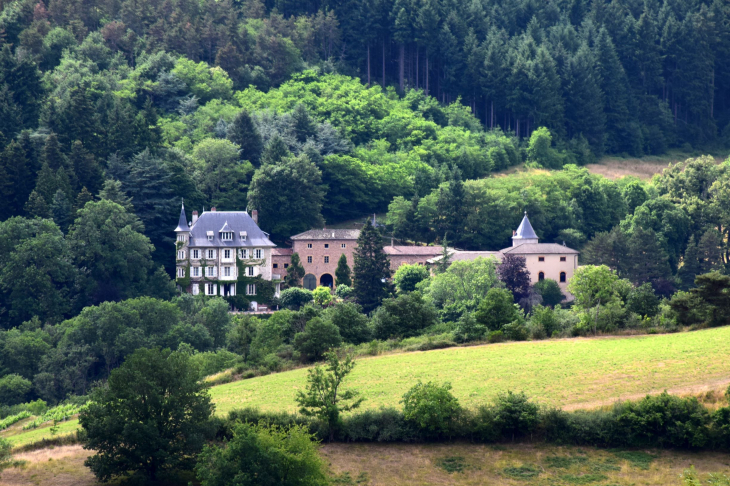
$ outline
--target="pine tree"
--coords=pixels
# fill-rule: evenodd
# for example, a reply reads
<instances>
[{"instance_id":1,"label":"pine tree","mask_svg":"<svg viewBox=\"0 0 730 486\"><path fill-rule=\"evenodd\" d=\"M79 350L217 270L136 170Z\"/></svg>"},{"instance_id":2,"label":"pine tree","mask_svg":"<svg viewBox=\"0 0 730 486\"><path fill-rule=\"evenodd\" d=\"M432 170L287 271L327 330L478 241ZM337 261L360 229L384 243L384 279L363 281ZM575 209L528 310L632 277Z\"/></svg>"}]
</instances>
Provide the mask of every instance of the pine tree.
<instances>
[{"instance_id":1,"label":"pine tree","mask_svg":"<svg viewBox=\"0 0 730 486\"><path fill-rule=\"evenodd\" d=\"M285 158L291 156L291 155L283 139L277 134L270 139L263 152L261 158L261 165L265 165L270 164L274 165L280 162Z\"/></svg>"},{"instance_id":2,"label":"pine tree","mask_svg":"<svg viewBox=\"0 0 730 486\"><path fill-rule=\"evenodd\" d=\"M41 195L35 190L33 190L27 202L24 207L25 213L30 217L50 218L50 211L49 206Z\"/></svg>"},{"instance_id":3,"label":"pine tree","mask_svg":"<svg viewBox=\"0 0 730 486\"><path fill-rule=\"evenodd\" d=\"M357 240L357 247L354 254L354 268L353 276L354 294L365 312L368 313L377 307L380 303L389 293L389 285L386 281L391 277L390 263L383 249L383 245L381 236L368 219Z\"/></svg>"},{"instance_id":4,"label":"pine tree","mask_svg":"<svg viewBox=\"0 0 730 486\"><path fill-rule=\"evenodd\" d=\"M227 132L227 138L240 147L239 155L241 160L247 160L255 166L260 164L263 147L263 142L261 136L250 115L246 110L239 112L228 127Z\"/></svg>"},{"instance_id":5,"label":"pine tree","mask_svg":"<svg viewBox=\"0 0 730 486\"><path fill-rule=\"evenodd\" d=\"M108 179L104 181L103 189L98 193L99 199L106 200L116 203L123 207L128 213L133 213L134 210L131 197L129 197L123 189L120 181L113 179Z\"/></svg>"},{"instance_id":6,"label":"pine tree","mask_svg":"<svg viewBox=\"0 0 730 486\"><path fill-rule=\"evenodd\" d=\"M722 271L723 264L722 253L723 255L722 244L722 237L716 229L712 228L706 231L702 236L697 246L698 254L701 264L699 273L704 274L715 270Z\"/></svg>"},{"instance_id":7,"label":"pine tree","mask_svg":"<svg viewBox=\"0 0 730 486\"><path fill-rule=\"evenodd\" d=\"M628 277L634 284L639 285L645 283L656 283L669 277L670 273L669 258L660 241L656 233L651 229L644 229L637 225L628 239Z\"/></svg>"},{"instance_id":8,"label":"pine tree","mask_svg":"<svg viewBox=\"0 0 730 486\"><path fill-rule=\"evenodd\" d=\"M76 193L73 188L70 178L65 168L61 166L56 173L57 190L61 190L65 193L68 200L71 201L75 200Z\"/></svg>"},{"instance_id":9,"label":"pine tree","mask_svg":"<svg viewBox=\"0 0 730 486\"><path fill-rule=\"evenodd\" d=\"M54 196L50 210L54 221L61 229L65 233L67 232L73 217L73 209L67 196L63 190L59 188Z\"/></svg>"},{"instance_id":10,"label":"pine tree","mask_svg":"<svg viewBox=\"0 0 730 486\"><path fill-rule=\"evenodd\" d=\"M695 276L702 274L699 249L693 234L690 237L682 259L682 266L678 268L677 276L681 283L682 289L687 290L694 287Z\"/></svg>"},{"instance_id":11,"label":"pine tree","mask_svg":"<svg viewBox=\"0 0 730 486\"><path fill-rule=\"evenodd\" d=\"M24 206L33 188L32 168L23 148L17 141L13 140L3 151L0 155L0 166L4 166L4 182L7 183L7 189L4 196L5 200L8 205L8 211L3 215L7 217L21 214Z\"/></svg>"},{"instance_id":12,"label":"pine tree","mask_svg":"<svg viewBox=\"0 0 730 486\"><path fill-rule=\"evenodd\" d=\"M76 211L83 208L87 203L94 200L92 193L88 191L87 187L83 187L79 193L76 199L75 208Z\"/></svg>"},{"instance_id":13,"label":"pine tree","mask_svg":"<svg viewBox=\"0 0 730 486\"><path fill-rule=\"evenodd\" d=\"M0 132L4 134L7 137L11 137L18 132L22 125L21 122L22 112L13 99L7 84L3 85L0 85Z\"/></svg>"},{"instance_id":14,"label":"pine tree","mask_svg":"<svg viewBox=\"0 0 730 486\"><path fill-rule=\"evenodd\" d=\"M316 135L316 123L309 113L306 107L302 103L298 103L291 113L294 123L294 130L298 143L304 143L308 139Z\"/></svg>"},{"instance_id":15,"label":"pine tree","mask_svg":"<svg viewBox=\"0 0 730 486\"><path fill-rule=\"evenodd\" d=\"M59 187L55 172L50 168L47 162L43 162L42 167L38 174L35 188L35 192L45 200L46 204L50 204L55 194Z\"/></svg>"},{"instance_id":16,"label":"pine tree","mask_svg":"<svg viewBox=\"0 0 730 486\"><path fill-rule=\"evenodd\" d=\"M292 255L290 264L287 270L287 274L285 278L285 283L287 287L301 287L302 284L302 280L305 275L305 270L302 264L298 253L294 252Z\"/></svg>"},{"instance_id":17,"label":"pine tree","mask_svg":"<svg viewBox=\"0 0 730 486\"><path fill-rule=\"evenodd\" d=\"M572 138L582 134L588 141L595 156L601 155L604 149L605 125L605 115L603 111L604 102L602 93L596 79L595 68L593 57L587 45L583 45L575 56L569 61L564 74L564 82L567 87L565 96L566 104L565 114L568 128L568 136Z\"/></svg>"},{"instance_id":18,"label":"pine tree","mask_svg":"<svg viewBox=\"0 0 730 486\"><path fill-rule=\"evenodd\" d=\"M72 145L70 157L73 165L75 174L78 179L79 186L85 188L93 194L97 193L101 188L104 180L102 170L95 157L86 150L81 142L77 140Z\"/></svg>"},{"instance_id":19,"label":"pine tree","mask_svg":"<svg viewBox=\"0 0 730 486\"><path fill-rule=\"evenodd\" d=\"M335 273L336 281L336 285L341 285L352 286L351 271L347 261L346 255L343 253L339 258L337 267Z\"/></svg>"},{"instance_id":20,"label":"pine tree","mask_svg":"<svg viewBox=\"0 0 730 486\"><path fill-rule=\"evenodd\" d=\"M66 167L68 163L66 158L62 151L58 137L55 133L51 132L46 139L41 157L42 162L47 164L53 171L57 171L60 167Z\"/></svg>"}]
</instances>

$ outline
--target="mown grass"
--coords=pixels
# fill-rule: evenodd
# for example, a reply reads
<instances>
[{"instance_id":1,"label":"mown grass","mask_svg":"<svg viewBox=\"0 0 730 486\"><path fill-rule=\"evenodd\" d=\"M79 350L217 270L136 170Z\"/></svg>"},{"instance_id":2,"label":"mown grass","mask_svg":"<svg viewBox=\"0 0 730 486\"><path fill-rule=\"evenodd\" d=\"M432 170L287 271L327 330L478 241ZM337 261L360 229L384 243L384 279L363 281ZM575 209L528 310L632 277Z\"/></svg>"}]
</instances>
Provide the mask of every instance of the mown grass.
<instances>
[{"instance_id":1,"label":"mown grass","mask_svg":"<svg viewBox=\"0 0 730 486\"><path fill-rule=\"evenodd\" d=\"M362 407L373 408L384 406L399 407L402 395L417 381L450 381L453 386L453 392L466 407L492 400L499 393L509 390L524 391L533 399L544 404L570 409L602 406L622 398L638 398L644 394L669 390L681 394L706 386L718 388L730 377L730 362L727 358L726 344L730 339L730 327L674 334L633 337L587 338L484 345L360 358L345 386L358 390L366 400ZM307 368L290 371L212 387L211 395L221 416L236 408L252 406L269 411L296 411L295 395L305 387ZM50 437L49 427L23 432L14 427L0 433L18 446ZM71 433L78 424L75 420L60 424L59 435Z\"/></svg>"}]
</instances>

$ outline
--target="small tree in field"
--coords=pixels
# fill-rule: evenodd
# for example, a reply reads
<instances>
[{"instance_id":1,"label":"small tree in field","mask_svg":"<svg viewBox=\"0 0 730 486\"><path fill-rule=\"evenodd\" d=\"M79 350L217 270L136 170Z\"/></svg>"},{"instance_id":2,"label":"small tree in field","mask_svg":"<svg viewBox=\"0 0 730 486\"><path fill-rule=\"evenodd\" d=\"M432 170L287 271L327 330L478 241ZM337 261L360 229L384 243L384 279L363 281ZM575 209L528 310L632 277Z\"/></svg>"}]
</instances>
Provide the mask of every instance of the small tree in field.
<instances>
[{"instance_id":1,"label":"small tree in field","mask_svg":"<svg viewBox=\"0 0 730 486\"><path fill-rule=\"evenodd\" d=\"M80 413L79 422L87 434L86 449L95 450L96 454L88 458L85 463L101 482L105 482L115 477L137 473L152 483L167 472L193 468L196 454L203 448L210 417L214 408L205 384L199 380L199 371L191 362L187 354L156 349L140 349L131 355L120 368L112 371L107 387L97 388L93 394L88 408Z\"/></svg>"},{"instance_id":2,"label":"small tree in field","mask_svg":"<svg viewBox=\"0 0 730 486\"><path fill-rule=\"evenodd\" d=\"M341 391L341 386L344 379L353 369L355 362L350 355L343 360L334 352L329 352L324 354L327 362L326 372L321 366L317 366L308 372L306 392L298 392L296 400L300 407L300 411L303 415L316 417L328 423L330 434L330 441L334 440L334 433L340 422L340 414L357 408L363 403L363 398L358 398L358 392L351 390Z\"/></svg>"},{"instance_id":3,"label":"small tree in field","mask_svg":"<svg viewBox=\"0 0 730 486\"><path fill-rule=\"evenodd\" d=\"M405 419L414 423L429 436L437 437L449 434L460 411L460 406L458 400L451 392L451 386L448 382L441 385L432 382L424 383L419 382L406 393L401 401Z\"/></svg>"}]
</instances>

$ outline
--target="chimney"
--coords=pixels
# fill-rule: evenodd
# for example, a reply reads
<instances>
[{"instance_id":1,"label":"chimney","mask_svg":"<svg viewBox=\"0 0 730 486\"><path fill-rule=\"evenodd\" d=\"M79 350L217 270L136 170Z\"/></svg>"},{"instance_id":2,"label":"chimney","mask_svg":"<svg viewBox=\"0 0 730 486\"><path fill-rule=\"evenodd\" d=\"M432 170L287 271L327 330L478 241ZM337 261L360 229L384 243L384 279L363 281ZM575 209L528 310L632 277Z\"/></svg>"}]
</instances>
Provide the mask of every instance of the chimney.
<instances>
[{"instance_id":1,"label":"chimney","mask_svg":"<svg viewBox=\"0 0 730 486\"><path fill-rule=\"evenodd\" d=\"M253 209L251 213L252 221L253 219L254 223L258 225L258 210Z\"/></svg>"},{"instance_id":2,"label":"chimney","mask_svg":"<svg viewBox=\"0 0 730 486\"><path fill-rule=\"evenodd\" d=\"M192 214L192 224L195 224L198 218L198 212L196 209Z\"/></svg>"},{"instance_id":3,"label":"chimney","mask_svg":"<svg viewBox=\"0 0 730 486\"><path fill-rule=\"evenodd\" d=\"M212 212L216 212L216 208L215 207L211 207L210 211Z\"/></svg>"}]
</instances>

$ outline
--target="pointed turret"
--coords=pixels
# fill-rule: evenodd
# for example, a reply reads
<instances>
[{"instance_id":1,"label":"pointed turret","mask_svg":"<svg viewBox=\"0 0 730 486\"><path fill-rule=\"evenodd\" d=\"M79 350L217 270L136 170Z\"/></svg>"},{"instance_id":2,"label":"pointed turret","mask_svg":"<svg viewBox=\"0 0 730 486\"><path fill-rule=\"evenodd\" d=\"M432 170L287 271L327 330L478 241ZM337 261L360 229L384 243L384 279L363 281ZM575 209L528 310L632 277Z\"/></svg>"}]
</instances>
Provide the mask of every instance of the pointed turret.
<instances>
[{"instance_id":1,"label":"pointed turret","mask_svg":"<svg viewBox=\"0 0 730 486\"><path fill-rule=\"evenodd\" d=\"M184 207L184 201L182 204L181 211L177 228L173 231L178 232L189 232L190 230L187 220Z\"/></svg>"},{"instance_id":2,"label":"pointed turret","mask_svg":"<svg viewBox=\"0 0 730 486\"><path fill-rule=\"evenodd\" d=\"M535 232L529 220L525 211L523 219L521 223L512 238L513 240L513 246L516 246L529 243L538 243L538 237Z\"/></svg>"}]
</instances>

